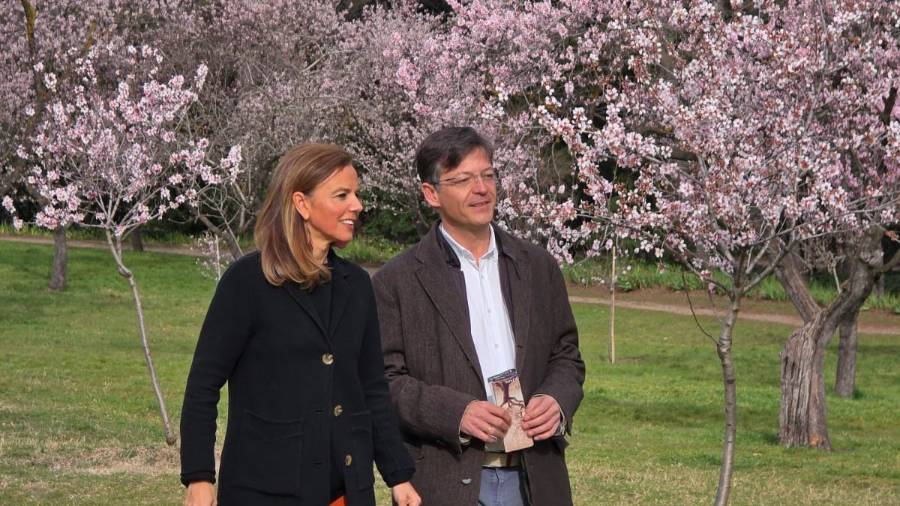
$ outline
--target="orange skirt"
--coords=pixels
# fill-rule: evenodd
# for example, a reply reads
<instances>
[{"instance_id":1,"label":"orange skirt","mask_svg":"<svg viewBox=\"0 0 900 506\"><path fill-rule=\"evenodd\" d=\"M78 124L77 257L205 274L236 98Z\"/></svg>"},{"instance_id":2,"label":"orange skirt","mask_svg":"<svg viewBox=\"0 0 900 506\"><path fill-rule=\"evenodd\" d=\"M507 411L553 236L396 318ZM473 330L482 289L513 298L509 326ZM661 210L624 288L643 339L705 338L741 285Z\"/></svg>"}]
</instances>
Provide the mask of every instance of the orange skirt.
<instances>
[{"instance_id":1,"label":"orange skirt","mask_svg":"<svg viewBox=\"0 0 900 506\"><path fill-rule=\"evenodd\" d=\"M346 504L344 497L343 495L332 502L329 506L345 506Z\"/></svg>"}]
</instances>

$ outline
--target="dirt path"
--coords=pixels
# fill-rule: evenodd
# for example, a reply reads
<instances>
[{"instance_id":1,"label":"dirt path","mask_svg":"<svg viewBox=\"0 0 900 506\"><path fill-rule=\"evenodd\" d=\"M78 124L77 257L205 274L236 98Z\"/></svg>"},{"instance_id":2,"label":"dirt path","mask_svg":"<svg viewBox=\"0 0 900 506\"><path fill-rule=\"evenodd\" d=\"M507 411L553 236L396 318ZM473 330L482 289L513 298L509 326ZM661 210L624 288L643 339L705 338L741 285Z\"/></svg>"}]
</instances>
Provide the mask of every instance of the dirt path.
<instances>
[{"instance_id":1,"label":"dirt path","mask_svg":"<svg viewBox=\"0 0 900 506\"><path fill-rule=\"evenodd\" d=\"M681 315L691 315L690 307L686 304L682 306L678 305L649 302L623 301L617 299L616 306L622 308L662 312ZM803 322L800 317L770 313L755 313L741 311L739 319L781 324L797 327L801 326ZM892 335L900 337L900 326L875 324L871 323L859 323L858 328L859 334ZM569 296L570 301L574 303L581 303L605 305L609 304L609 298L577 296ZM722 313L710 308L695 308L694 312L699 316L706 316L717 317Z\"/></svg>"},{"instance_id":2,"label":"dirt path","mask_svg":"<svg viewBox=\"0 0 900 506\"><path fill-rule=\"evenodd\" d=\"M690 315L691 311L684 294L660 289L651 289L618 294L617 307L631 309L663 312L680 315ZM740 318L755 321L774 323L798 327L803 323L788 303L748 300L745 306L746 310L741 311ZM900 336L900 317L883 311L873 311L861 314L859 325L859 332L864 334ZM605 292L605 288L569 286L570 302L603 305L609 305L609 298L597 295ZM199 253L183 246L175 246L147 245L144 250L153 252L200 256ZM693 301L695 312L698 316L717 317L721 311L711 307L709 302L702 297ZM0 235L0 240L24 243L53 245L53 238ZM68 246L98 249L107 249L107 245L101 241L69 240ZM364 266L370 273L374 273L378 266Z\"/></svg>"},{"instance_id":3,"label":"dirt path","mask_svg":"<svg viewBox=\"0 0 900 506\"><path fill-rule=\"evenodd\" d=\"M145 245L143 250L151 252L179 254L193 256L200 256L200 253L184 246L156 245ZM28 236L22 236L4 235L0 234L0 240L14 242L33 244L52 245L54 240L50 237ZM66 244L70 247L108 250L108 246L105 242L97 240L78 240L68 239ZM130 250L127 244L124 250Z\"/></svg>"}]
</instances>

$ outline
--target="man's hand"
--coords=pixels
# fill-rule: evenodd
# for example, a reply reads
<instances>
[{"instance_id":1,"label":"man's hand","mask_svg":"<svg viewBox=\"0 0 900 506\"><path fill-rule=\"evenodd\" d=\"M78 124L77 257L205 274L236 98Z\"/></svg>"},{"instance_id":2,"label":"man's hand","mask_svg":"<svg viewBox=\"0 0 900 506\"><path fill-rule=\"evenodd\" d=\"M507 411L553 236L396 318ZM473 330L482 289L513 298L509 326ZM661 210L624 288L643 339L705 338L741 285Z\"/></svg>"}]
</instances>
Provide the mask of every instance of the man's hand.
<instances>
[{"instance_id":1,"label":"man's hand","mask_svg":"<svg viewBox=\"0 0 900 506\"><path fill-rule=\"evenodd\" d=\"M486 401L472 401L467 406L460 423L460 431L487 443L495 442L505 434L511 422L511 416L506 410Z\"/></svg>"},{"instance_id":2,"label":"man's hand","mask_svg":"<svg viewBox=\"0 0 900 506\"><path fill-rule=\"evenodd\" d=\"M403 482L392 488L392 497L395 503L401 506L419 506L422 504L422 500L410 482Z\"/></svg>"},{"instance_id":3,"label":"man's hand","mask_svg":"<svg viewBox=\"0 0 900 506\"><path fill-rule=\"evenodd\" d=\"M204 481L192 482L188 485L184 502L184 506L215 506L217 503L214 484Z\"/></svg>"},{"instance_id":4,"label":"man's hand","mask_svg":"<svg viewBox=\"0 0 900 506\"><path fill-rule=\"evenodd\" d=\"M524 414L522 427L526 431L527 435L535 440L544 440L556 435L561 420L559 403L552 397L547 395L539 395L531 398L528 403Z\"/></svg>"}]
</instances>

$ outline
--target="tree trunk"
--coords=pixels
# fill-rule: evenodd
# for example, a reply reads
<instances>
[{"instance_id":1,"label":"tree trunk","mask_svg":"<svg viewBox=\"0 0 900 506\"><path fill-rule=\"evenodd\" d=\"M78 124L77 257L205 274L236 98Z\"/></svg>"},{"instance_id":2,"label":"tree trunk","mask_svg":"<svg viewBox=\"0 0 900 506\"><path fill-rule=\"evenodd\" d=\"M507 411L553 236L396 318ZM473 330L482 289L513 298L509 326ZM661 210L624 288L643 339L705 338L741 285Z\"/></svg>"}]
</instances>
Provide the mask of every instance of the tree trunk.
<instances>
[{"instance_id":1,"label":"tree trunk","mask_svg":"<svg viewBox=\"0 0 900 506\"><path fill-rule=\"evenodd\" d=\"M846 398L850 398L854 395L855 385L856 361L856 354L858 345L857 334L857 330L858 312L854 312L841 321L839 326L840 332L839 350L835 388L836 395Z\"/></svg>"},{"instance_id":2,"label":"tree trunk","mask_svg":"<svg viewBox=\"0 0 900 506\"><path fill-rule=\"evenodd\" d=\"M804 325L791 333L781 354L781 402L779 416L779 437L781 445L803 447L808 446L825 449L832 449L827 433L824 376L823 372L825 351L832 329L825 328L827 313L815 302L809 289L800 259L793 253L788 253L776 269L776 276L784 287L787 294L804 321ZM829 335L823 334L829 330Z\"/></svg>"},{"instance_id":3,"label":"tree trunk","mask_svg":"<svg viewBox=\"0 0 900 506\"><path fill-rule=\"evenodd\" d=\"M723 506L727 504L729 499L735 450L737 414L736 391L736 379L731 350L733 332L739 309L740 298L732 298L730 309L722 325L719 339L717 343L717 353L720 359L723 375L725 414L725 425L722 460L720 470L720 474L714 506Z\"/></svg>"},{"instance_id":4,"label":"tree trunk","mask_svg":"<svg viewBox=\"0 0 900 506\"><path fill-rule=\"evenodd\" d=\"M67 274L67 262L68 258L67 251L66 226L60 226L53 230L54 246L54 254L51 275L48 286L48 289L52 291L61 291L65 289Z\"/></svg>"},{"instance_id":5,"label":"tree trunk","mask_svg":"<svg viewBox=\"0 0 900 506\"><path fill-rule=\"evenodd\" d=\"M243 252L235 236L232 232L230 228L226 226L224 230L220 227L216 226L208 217L203 214L197 214L198 219L217 237L223 240L226 244L229 250L229 253L233 262L239 259L243 256Z\"/></svg>"},{"instance_id":6,"label":"tree trunk","mask_svg":"<svg viewBox=\"0 0 900 506\"><path fill-rule=\"evenodd\" d=\"M615 315L616 303L615 298L616 294L617 274L616 258L617 254L615 241L612 248L612 257L610 281L610 317L609 340L609 363L614 364L616 360L615 320Z\"/></svg>"},{"instance_id":7,"label":"tree trunk","mask_svg":"<svg viewBox=\"0 0 900 506\"><path fill-rule=\"evenodd\" d=\"M144 252L144 245L142 239L142 227L139 226L132 230L132 231L129 235L129 239L131 244L132 250L138 252Z\"/></svg>"},{"instance_id":8,"label":"tree trunk","mask_svg":"<svg viewBox=\"0 0 900 506\"><path fill-rule=\"evenodd\" d=\"M779 416L780 436L780 444L790 447L811 447L830 450L831 445L827 430L824 378L823 376L825 348L830 337L830 333L826 326L825 312L821 312L813 320L792 332L781 354L781 404Z\"/></svg>"},{"instance_id":9,"label":"tree trunk","mask_svg":"<svg viewBox=\"0 0 900 506\"><path fill-rule=\"evenodd\" d=\"M166 443L171 446L175 444L176 440L156 372L148 342L142 305L137 283L132 272L125 266L122 260L122 246L120 237L113 238L111 234L107 231L107 241L117 265L119 274L126 278L131 288L137 314L138 326L141 342L150 376L152 386L157 399L164 430Z\"/></svg>"}]
</instances>

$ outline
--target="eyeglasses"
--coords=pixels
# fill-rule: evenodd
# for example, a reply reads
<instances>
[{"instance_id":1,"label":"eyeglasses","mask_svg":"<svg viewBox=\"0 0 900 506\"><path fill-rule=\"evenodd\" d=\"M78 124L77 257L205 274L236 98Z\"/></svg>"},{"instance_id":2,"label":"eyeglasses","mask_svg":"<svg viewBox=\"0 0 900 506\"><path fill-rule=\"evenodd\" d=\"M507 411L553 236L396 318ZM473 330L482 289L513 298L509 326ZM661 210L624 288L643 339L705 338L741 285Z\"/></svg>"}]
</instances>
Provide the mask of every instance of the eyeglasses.
<instances>
[{"instance_id":1,"label":"eyeglasses","mask_svg":"<svg viewBox=\"0 0 900 506\"><path fill-rule=\"evenodd\" d=\"M449 187L456 187L466 189L470 188L475 185L476 180L480 180L485 186L495 186L498 178L495 170L491 169L483 171L479 174L469 173L456 177L452 177L436 181L433 183L435 186L442 185Z\"/></svg>"}]
</instances>

